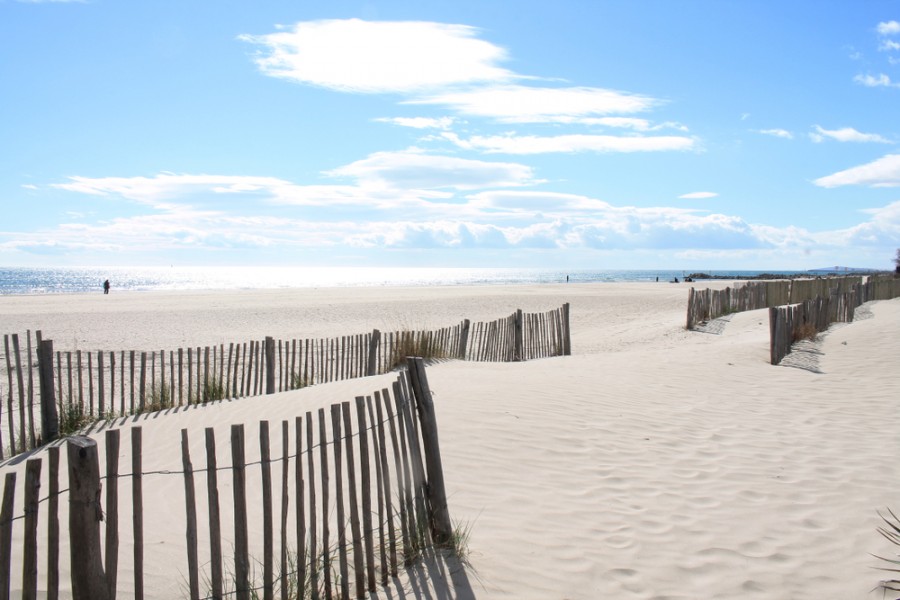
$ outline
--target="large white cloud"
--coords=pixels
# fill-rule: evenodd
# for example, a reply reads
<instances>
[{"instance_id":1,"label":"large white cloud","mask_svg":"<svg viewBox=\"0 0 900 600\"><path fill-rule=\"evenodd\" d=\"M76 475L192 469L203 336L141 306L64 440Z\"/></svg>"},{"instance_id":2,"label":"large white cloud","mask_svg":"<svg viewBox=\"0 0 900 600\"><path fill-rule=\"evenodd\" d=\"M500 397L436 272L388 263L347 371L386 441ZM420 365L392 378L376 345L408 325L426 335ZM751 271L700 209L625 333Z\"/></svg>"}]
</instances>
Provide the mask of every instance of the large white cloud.
<instances>
[{"instance_id":1,"label":"large white cloud","mask_svg":"<svg viewBox=\"0 0 900 600\"><path fill-rule=\"evenodd\" d=\"M890 154L871 162L816 179L814 183L820 187L831 188L848 185L864 185L872 187L895 187L900 186L900 154Z\"/></svg>"},{"instance_id":2,"label":"large white cloud","mask_svg":"<svg viewBox=\"0 0 900 600\"><path fill-rule=\"evenodd\" d=\"M279 32L262 35L243 35L239 38L262 47L255 61L265 74L298 82L341 91L372 93L397 92L407 93L452 85L513 79L515 74L497 65L506 58L505 49L475 37L478 30L470 26L427 22L364 21L357 19L301 22Z\"/></svg>"}]
</instances>

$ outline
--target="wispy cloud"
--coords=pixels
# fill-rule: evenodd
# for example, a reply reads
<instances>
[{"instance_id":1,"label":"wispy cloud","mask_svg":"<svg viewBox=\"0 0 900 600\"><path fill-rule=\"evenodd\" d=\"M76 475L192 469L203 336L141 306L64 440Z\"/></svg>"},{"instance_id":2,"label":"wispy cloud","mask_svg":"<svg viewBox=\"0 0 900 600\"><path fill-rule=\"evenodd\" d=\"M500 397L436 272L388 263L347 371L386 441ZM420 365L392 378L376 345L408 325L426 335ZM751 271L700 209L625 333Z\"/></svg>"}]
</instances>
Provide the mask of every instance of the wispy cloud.
<instances>
[{"instance_id":1,"label":"wispy cloud","mask_svg":"<svg viewBox=\"0 0 900 600\"><path fill-rule=\"evenodd\" d=\"M849 185L862 185L872 187L900 187L900 154L890 154L872 162L845 170L814 180L815 184L821 187L830 188Z\"/></svg>"},{"instance_id":2,"label":"wispy cloud","mask_svg":"<svg viewBox=\"0 0 900 600\"><path fill-rule=\"evenodd\" d=\"M782 129L775 128L775 129L756 130L758 133L766 135L780 138L785 139L793 139L793 134L789 131Z\"/></svg>"},{"instance_id":3,"label":"wispy cloud","mask_svg":"<svg viewBox=\"0 0 900 600\"><path fill-rule=\"evenodd\" d=\"M866 133L860 132L853 128L847 127L834 130L827 130L818 125L814 126L815 131L809 134L811 140L818 143L824 142L826 138L833 139L842 142L857 142L894 143L878 134Z\"/></svg>"},{"instance_id":4,"label":"wispy cloud","mask_svg":"<svg viewBox=\"0 0 900 600\"><path fill-rule=\"evenodd\" d=\"M699 191L685 194L678 196L679 199L707 199L717 197L720 195L714 192Z\"/></svg>"},{"instance_id":5,"label":"wispy cloud","mask_svg":"<svg viewBox=\"0 0 900 600\"><path fill-rule=\"evenodd\" d=\"M660 101L646 96L590 87L571 87L565 88L535 87L511 85L497 85L466 91L455 91L429 95L405 101L409 104L446 106L460 114L490 118L507 123L550 123L557 122L570 123L601 115L624 114L646 111L660 104Z\"/></svg>"},{"instance_id":6,"label":"wispy cloud","mask_svg":"<svg viewBox=\"0 0 900 600\"><path fill-rule=\"evenodd\" d=\"M379 152L345 166L329 171L327 175L338 177L351 177L366 188L385 189L444 189L471 190L483 188L531 185L538 183L530 167L517 163L481 161L448 156L431 155L415 150L399 152Z\"/></svg>"},{"instance_id":7,"label":"wispy cloud","mask_svg":"<svg viewBox=\"0 0 900 600\"><path fill-rule=\"evenodd\" d=\"M419 129L436 129L447 130L451 128L455 120L451 117L441 117L437 118L421 117L387 117L375 119L378 122L388 123L404 127Z\"/></svg>"},{"instance_id":8,"label":"wispy cloud","mask_svg":"<svg viewBox=\"0 0 900 600\"><path fill-rule=\"evenodd\" d=\"M551 136L517 135L513 134L493 136L475 136L465 139L451 133L447 133L443 136L461 148L478 150L488 153L499 153L520 155L552 153L601 152L641 152L687 150L694 148L695 142L694 138L675 136L617 136L582 134L575 134Z\"/></svg>"},{"instance_id":9,"label":"wispy cloud","mask_svg":"<svg viewBox=\"0 0 900 600\"><path fill-rule=\"evenodd\" d=\"M262 72L268 75L306 84L342 91L365 93L406 93L460 84L501 81L516 78L512 72L498 65L506 59L506 50L476 37L478 30L470 26L425 22L378 22L350 19L301 22L275 33L260 35L242 35L238 38L262 48L254 59Z\"/></svg>"},{"instance_id":10,"label":"wispy cloud","mask_svg":"<svg viewBox=\"0 0 900 600\"><path fill-rule=\"evenodd\" d=\"M893 82L889 76L881 72L878 76L868 75L856 75L854 78L854 82L867 87L900 87L900 84Z\"/></svg>"}]
</instances>

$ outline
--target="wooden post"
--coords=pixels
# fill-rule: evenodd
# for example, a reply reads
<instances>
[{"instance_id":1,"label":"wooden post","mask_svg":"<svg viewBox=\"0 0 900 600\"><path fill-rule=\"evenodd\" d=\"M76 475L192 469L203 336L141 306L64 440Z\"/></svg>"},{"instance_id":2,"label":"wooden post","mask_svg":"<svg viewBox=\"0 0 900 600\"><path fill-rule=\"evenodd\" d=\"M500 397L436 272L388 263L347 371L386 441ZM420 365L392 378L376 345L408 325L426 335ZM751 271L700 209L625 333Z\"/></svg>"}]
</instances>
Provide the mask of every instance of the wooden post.
<instances>
[{"instance_id":1,"label":"wooden post","mask_svg":"<svg viewBox=\"0 0 900 600\"><path fill-rule=\"evenodd\" d=\"M425 371L424 362L421 358L409 358L407 362L411 384L416 401L421 428L422 439L428 478L427 493L431 509L432 527L432 536L436 544L443 545L451 540L453 531L447 503L438 438L438 433L433 403Z\"/></svg>"},{"instance_id":2,"label":"wooden post","mask_svg":"<svg viewBox=\"0 0 900 600\"><path fill-rule=\"evenodd\" d=\"M83 436L68 437L67 447L69 482L69 529L70 539L79 541L70 545L70 555L72 591L74 600L108 600L108 589L101 554L100 532L99 525L102 515L100 500L99 462L96 440Z\"/></svg>"},{"instance_id":3,"label":"wooden post","mask_svg":"<svg viewBox=\"0 0 900 600\"><path fill-rule=\"evenodd\" d=\"M23 568L22 583L22 600L37 600L38 562L37 541L39 492L40 486L41 459L33 458L27 461L26 466L24 507L25 519Z\"/></svg>"},{"instance_id":4,"label":"wooden post","mask_svg":"<svg viewBox=\"0 0 900 600\"><path fill-rule=\"evenodd\" d=\"M235 567L235 592L237 600L250 600L248 529L247 513L244 438L243 424L232 425L231 432L234 513L235 539L234 555Z\"/></svg>"},{"instance_id":5,"label":"wooden post","mask_svg":"<svg viewBox=\"0 0 900 600\"><path fill-rule=\"evenodd\" d=\"M343 402L341 406L345 436L347 469L351 531L351 541L353 546L354 564L356 588L356 597L360 599L365 598L365 592L366 582L362 541L359 516L359 508L356 490L356 479L350 404L349 402ZM363 492L363 496L367 498L369 491L368 486ZM362 457L362 441L361 439L360 448ZM357 398L358 405L362 398Z\"/></svg>"},{"instance_id":6,"label":"wooden post","mask_svg":"<svg viewBox=\"0 0 900 600\"><path fill-rule=\"evenodd\" d=\"M459 342L458 353L458 359L465 360L467 355L469 334L471 324L469 319L465 319L462 323Z\"/></svg>"},{"instance_id":7,"label":"wooden post","mask_svg":"<svg viewBox=\"0 0 900 600\"><path fill-rule=\"evenodd\" d=\"M378 375L377 358L380 342L381 332L377 329L374 329L369 340L368 355L367 370L366 372L367 376Z\"/></svg>"},{"instance_id":8,"label":"wooden post","mask_svg":"<svg viewBox=\"0 0 900 600\"><path fill-rule=\"evenodd\" d=\"M265 339L265 358L266 380L266 395L274 394L276 391L275 382L276 378L275 369L276 365L275 358L275 342L272 336L267 336Z\"/></svg>"},{"instance_id":9,"label":"wooden post","mask_svg":"<svg viewBox=\"0 0 900 600\"><path fill-rule=\"evenodd\" d=\"M143 506L142 483L142 427L132 427L131 432L132 460L132 483L134 554L133 558L134 580L134 600L143 600Z\"/></svg>"},{"instance_id":10,"label":"wooden post","mask_svg":"<svg viewBox=\"0 0 900 600\"><path fill-rule=\"evenodd\" d=\"M775 365L779 363L778 352L780 342L777 338L778 328L778 309L775 307L770 307L768 311L769 315L770 343L770 364Z\"/></svg>"},{"instance_id":11,"label":"wooden post","mask_svg":"<svg viewBox=\"0 0 900 600\"><path fill-rule=\"evenodd\" d=\"M13 350L14 350L18 389L19 413L20 418L19 439L19 452L24 454L26 447L27 438L26 433L25 410L25 394L20 352L20 348L18 334L12 334ZM11 449L14 453L15 447L15 440L10 440L11 445ZM9 417L11 421L13 417L11 413Z\"/></svg>"},{"instance_id":12,"label":"wooden post","mask_svg":"<svg viewBox=\"0 0 900 600\"><path fill-rule=\"evenodd\" d=\"M108 597L112 600L116 599L117 570L119 541L118 532L118 465L120 441L120 429L111 429L106 431L106 505L105 568L107 581Z\"/></svg>"},{"instance_id":13,"label":"wooden post","mask_svg":"<svg viewBox=\"0 0 900 600\"><path fill-rule=\"evenodd\" d=\"M49 463L48 525L47 581L47 600L58 600L59 584L59 545L60 539L59 514L59 446L48 447Z\"/></svg>"},{"instance_id":14,"label":"wooden post","mask_svg":"<svg viewBox=\"0 0 900 600\"><path fill-rule=\"evenodd\" d=\"M30 447L36 447L35 423L33 411L34 391L33 366L31 336L30 329L27 332L27 343L26 348L27 356L28 378L28 400L27 404L28 410L28 416L30 424L29 431L29 435Z\"/></svg>"},{"instance_id":15,"label":"wooden post","mask_svg":"<svg viewBox=\"0 0 900 600\"><path fill-rule=\"evenodd\" d=\"M259 438L261 462L262 488L263 530L263 600L274 600L274 562L273 558L274 542L272 504L272 489L271 466L269 432L269 421L260 421L259 426ZM273 338L267 338L266 345L267 355L270 347L269 341Z\"/></svg>"},{"instance_id":16,"label":"wooden post","mask_svg":"<svg viewBox=\"0 0 900 600\"><path fill-rule=\"evenodd\" d=\"M331 571L329 529L329 476L327 446L326 421L324 408L319 408L318 413L319 435L320 469L322 496L322 567L324 579L324 588L326 600L331 600L332 596L331 581Z\"/></svg>"},{"instance_id":17,"label":"wooden post","mask_svg":"<svg viewBox=\"0 0 900 600\"><path fill-rule=\"evenodd\" d=\"M222 600L223 596L222 548L221 543L220 509L217 480L217 465L215 436L213 427L207 427L205 431L207 460L207 478L209 517L211 564L211 578L210 583L212 600Z\"/></svg>"},{"instance_id":18,"label":"wooden post","mask_svg":"<svg viewBox=\"0 0 900 600\"><path fill-rule=\"evenodd\" d=\"M564 355L569 356L571 355L571 339L570 316L570 303L563 303L563 318L564 340Z\"/></svg>"},{"instance_id":19,"label":"wooden post","mask_svg":"<svg viewBox=\"0 0 900 600\"><path fill-rule=\"evenodd\" d=\"M281 542L280 547L280 562L281 568L279 577L281 593L281 600L287 600L288 584L287 573L288 557L287 542L288 538L287 531L289 500L289 424L288 420L282 420L282 487L280 533ZM287 364L287 343L285 343L285 360L283 364Z\"/></svg>"},{"instance_id":20,"label":"wooden post","mask_svg":"<svg viewBox=\"0 0 900 600\"><path fill-rule=\"evenodd\" d=\"M308 579L313 600L319 600L318 585L317 554L317 526L314 459L314 451L313 435L314 429L312 413L307 411L306 416L307 448L308 489L309 501L309 543L308 556L309 568Z\"/></svg>"},{"instance_id":21,"label":"wooden post","mask_svg":"<svg viewBox=\"0 0 900 600\"><path fill-rule=\"evenodd\" d=\"M306 554L306 518L304 496L303 451L303 420L299 416L295 418L295 451L296 455L295 470L295 490L297 510L296 523L296 537L297 559L296 563L298 588L303 590L307 581Z\"/></svg>"},{"instance_id":22,"label":"wooden post","mask_svg":"<svg viewBox=\"0 0 900 600\"><path fill-rule=\"evenodd\" d=\"M142 351L140 357L140 366L139 389L139 413L143 413L145 410L146 396L146 381L147 359L146 352Z\"/></svg>"},{"instance_id":23,"label":"wooden post","mask_svg":"<svg viewBox=\"0 0 900 600\"><path fill-rule=\"evenodd\" d=\"M189 588L191 600L199 600L199 566L197 542L197 515L195 489L192 464L190 456L188 430L181 429L181 438L184 478L186 513L186 536Z\"/></svg>"},{"instance_id":24,"label":"wooden post","mask_svg":"<svg viewBox=\"0 0 900 600\"><path fill-rule=\"evenodd\" d=\"M10 600L11 558L13 515L13 504L15 495L16 477L16 472L7 472L5 477L2 504L0 504L0 600Z\"/></svg>"},{"instance_id":25,"label":"wooden post","mask_svg":"<svg viewBox=\"0 0 900 600\"><path fill-rule=\"evenodd\" d=\"M363 533L365 540L365 552L368 589L374 593L376 583L371 498L371 478L369 454L368 428L366 422L366 408L365 399L361 396L355 398L357 417L357 425L359 433L361 484L363 527ZM379 452L375 451L376 458ZM345 426L349 431L349 425Z\"/></svg>"},{"instance_id":26,"label":"wooden post","mask_svg":"<svg viewBox=\"0 0 900 600\"><path fill-rule=\"evenodd\" d=\"M342 433L341 428L341 405L333 404L331 408L335 479L337 530L338 536L338 547L340 599L349 599L349 585L345 517L345 507L343 489L342 451L341 444Z\"/></svg>"},{"instance_id":27,"label":"wooden post","mask_svg":"<svg viewBox=\"0 0 900 600\"><path fill-rule=\"evenodd\" d=\"M53 362L53 340L41 340L39 347L39 363L41 407L41 419L42 443L46 444L56 440L59 436L59 420L55 396Z\"/></svg>"}]
</instances>

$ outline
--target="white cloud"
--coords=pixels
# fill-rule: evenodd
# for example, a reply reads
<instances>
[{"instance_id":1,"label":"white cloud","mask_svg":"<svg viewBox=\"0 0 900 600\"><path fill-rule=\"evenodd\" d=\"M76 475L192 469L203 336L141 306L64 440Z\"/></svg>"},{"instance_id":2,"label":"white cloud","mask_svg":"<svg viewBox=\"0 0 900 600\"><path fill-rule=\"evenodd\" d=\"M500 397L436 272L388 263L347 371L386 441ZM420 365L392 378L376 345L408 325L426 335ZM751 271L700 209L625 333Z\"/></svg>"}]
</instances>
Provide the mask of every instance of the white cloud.
<instances>
[{"instance_id":1,"label":"white cloud","mask_svg":"<svg viewBox=\"0 0 900 600\"><path fill-rule=\"evenodd\" d=\"M660 104L658 100L641 95L624 93L612 90L588 87L551 88L516 85L496 85L479 89L432 94L405 102L409 104L442 105L447 106L461 114L491 118L510 123L527 123L578 122L582 119L619 113L634 113L648 110Z\"/></svg>"},{"instance_id":2,"label":"white cloud","mask_svg":"<svg viewBox=\"0 0 900 600\"><path fill-rule=\"evenodd\" d=\"M497 136L473 136L467 139L463 139L453 134L448 133L443 136L463 148L483 151L489 153L501 153L523 155L527 154L593 152L639 152L688 150L694 147L695 140L689 137L669 136L618 136L579 134L552 136L521 136L512 134Z\"/></svg>"},{"instance_id":3,"label":"white cloud","mask_svg":"<svg viewBox=\"0 0 900 600\"><path fill-rule=\"evenodd\" d=\"M124 254L183 253L195 260L208 252L236 258L253 249L275 249L283 256L326 251L429 249L561 250L578 249L626 252L664 252L680 256L792 256L812 248L832 255L852 249L861 257L859 248L893 248L900 244L900 202L860 212L866 217L852 228L814 233L798 227L779 227L748 223L737 216L671 206L641 207L623 206L582 195L515 188L485 190L467 195L398 187L406 178L392 176L397 165L411 166L406 157L373 155L347 169L361 181L359 186L302 186L267 177L194 176L165 174L152 178L72 178L77 184L61 184L58 188L78 194L128 195L153 206L153 213L90 222L97 214L69 215L73 221L48 230L16 234L0 233L0 251L58 255L97 252ZM900 185L900 156L888 155L895 165L871 169ZM203 194L212 194L211 207L196 208L189 205L198 194L197 178L202 179ZM411 183L425 187L439 185L444 174ZM164 204L147 201L154 189L171 202ZM479 170L478 164L448 162L443 166ZM836 185L874 181L855 175ZM358 207L377 208L360 219ZM711 197L712 192L696 192L682 197ZM394 188L371 191L385 181ZM428 194L442 195L437 202L428 201ZM175 186L179 178L190 185ZM222 198L234 198L239 202L222 202ZM303 211L307 204L316 210ZM210 192L219 186L224 192Z\"/></svg>"},{"instance_id":4,"label":"white cloud","mask_svg":"<svg viewBox=\"0 0 900 600\"><path fill-rule=\"evenodd\" d=\"M400 152L379 152L345 166L329 171L326 175L355 178L363 187L375 189L437 189L446 188L462 190L492 187L505 187L538 184L530 167L518 163L490 162L447 156L430 155L416 150Z\"/></svg>"},{"instance_id":5,"label":"white cloud","mask_svg":"<svg viewBox=\"0 0 900 600\"><path fill-rule=\"evenodd\" d=\"M832 130L827 130L818 125L814 125L815 132L810 133L810 138L815 142L822 142L825 138L829 138L843 142L862 142L893 143L879 134L863 133L849 127Z\"/></svg>"},{"instance_id":6,"label":"white cloud","mask_svg":"<svg viewBox=\"0 0 900 600\"><path fill-rule=\"evenodd\" d=\"M879 35L887 36L888 35L900 34L900 22L893 20L891 21L883 22L879 22L876 28Z\"/></svg>"},{"instance_id":7,"label":"white cloud","mask_svg":"<svg viewBox=\"0 0 900 600\"><path fill-rule=\"evenodd\" d=\"M699 192L695 192L684 194L677 197L680 199L707 199L717 197L720 195L714 192L707 192L701 191Z\"/></svg>"},{"instance_id":8,"label":"white cloud","mask_svg":"<svg viewBox=\"0 0 900 600\"><path fill-rule=\"evenodd\" d=\"M872 162L842 171L814 180L815 185L826 188L830 188L848 185L864 185L872 187L900 187L900 154L891 154Z\"/></svg>"},{"instance_id":9,"label":"white cloud","mask_svg":"<svg viewBox=\"0 0 900 600\"><path fill-rule=\"evenodd\" d=\"M441 117L437 118L419 117L386 117L375 119L375 121L388 123L400 126L418 129L435 129L448 130L453 124L455 120L451 117Z\"/></svg>"},{"instance_id":10,"label":"white cloud","mask_svg":"<svg viewBox=\"0 0 900 600\"><path fill-rule=\"evenodd\" d=\"M76 176L69 178L70 183L52 184L50 187L99 196L116 195L138 202L164 208L164 202L177 199L182 200L196 193L213 195L254 192L292 185L287 181L269 177L224 176L210 175L180 175L168 173L163 173L152 177L116 177L94 178Z\"/></svg>"},{"instance_id":11,"label":"white cloud","mask_svg":"<svg viewBox=\"0 0 900 600\"><path fill-rule=\"evenodd\" d=\"M757 130L757 132L762 134L785 139L793 139L793 134L787 130L781 129L775 129Z\"/></svg>"},{"instance_id":12,"label":"white cloud","mask_svg":"<svg viewBox=\"0 0 900 600\"><path fill-rule=\"evenodd\" d=\"M900 42L892 40L883 40L879 46L879 50L884 51L895 51L900 50Z\"/></svg>"},{"instance_id":13,"label":"white cloud","mask_svg":"<svg viewBox=\"0 0 900 600\"><path fill-rule=\"evenodd\" d=\"M265 35L241 35L240 39L263 47L255 60L263 74L335 90L366 93L411 92L467 83L504 81L516 78L512 72L498 66L506 57L506 50L476 37L478 30L470 26L425 22L376 22L350 19L300 22L288 29Z\"/></svg>"},{"instance_id":14,"label":"white cloud","mask_svg":"<svg viewBox=\"0 0 900 600\"><path fill-rule=\"evenodd\" d=\"M867 87L900 87L900 84L892 82L888 75L882 73L877 76L867 75L858 75L854 77L854 82L858 83Z\"/></svg>"}]
</instances>

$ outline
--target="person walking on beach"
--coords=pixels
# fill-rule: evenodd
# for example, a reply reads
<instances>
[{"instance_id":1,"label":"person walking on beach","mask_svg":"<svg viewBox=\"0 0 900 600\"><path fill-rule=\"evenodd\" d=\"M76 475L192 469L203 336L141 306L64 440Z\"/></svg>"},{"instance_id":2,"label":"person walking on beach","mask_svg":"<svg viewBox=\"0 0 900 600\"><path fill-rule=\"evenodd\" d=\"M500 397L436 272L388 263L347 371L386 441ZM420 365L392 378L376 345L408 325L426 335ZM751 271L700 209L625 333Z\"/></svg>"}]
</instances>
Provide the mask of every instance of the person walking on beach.
<instances>
[{"instance_id":1,"label":"person walking on beach","mask_svg":"<svg viewBox=\"0 0 900 600\"><path fill-rule=\"evenodd\" d=\"M104 281L103 286L104 294L108 294L110 289L110 283L108 279Z\"/></svg>"}]
</instances>

